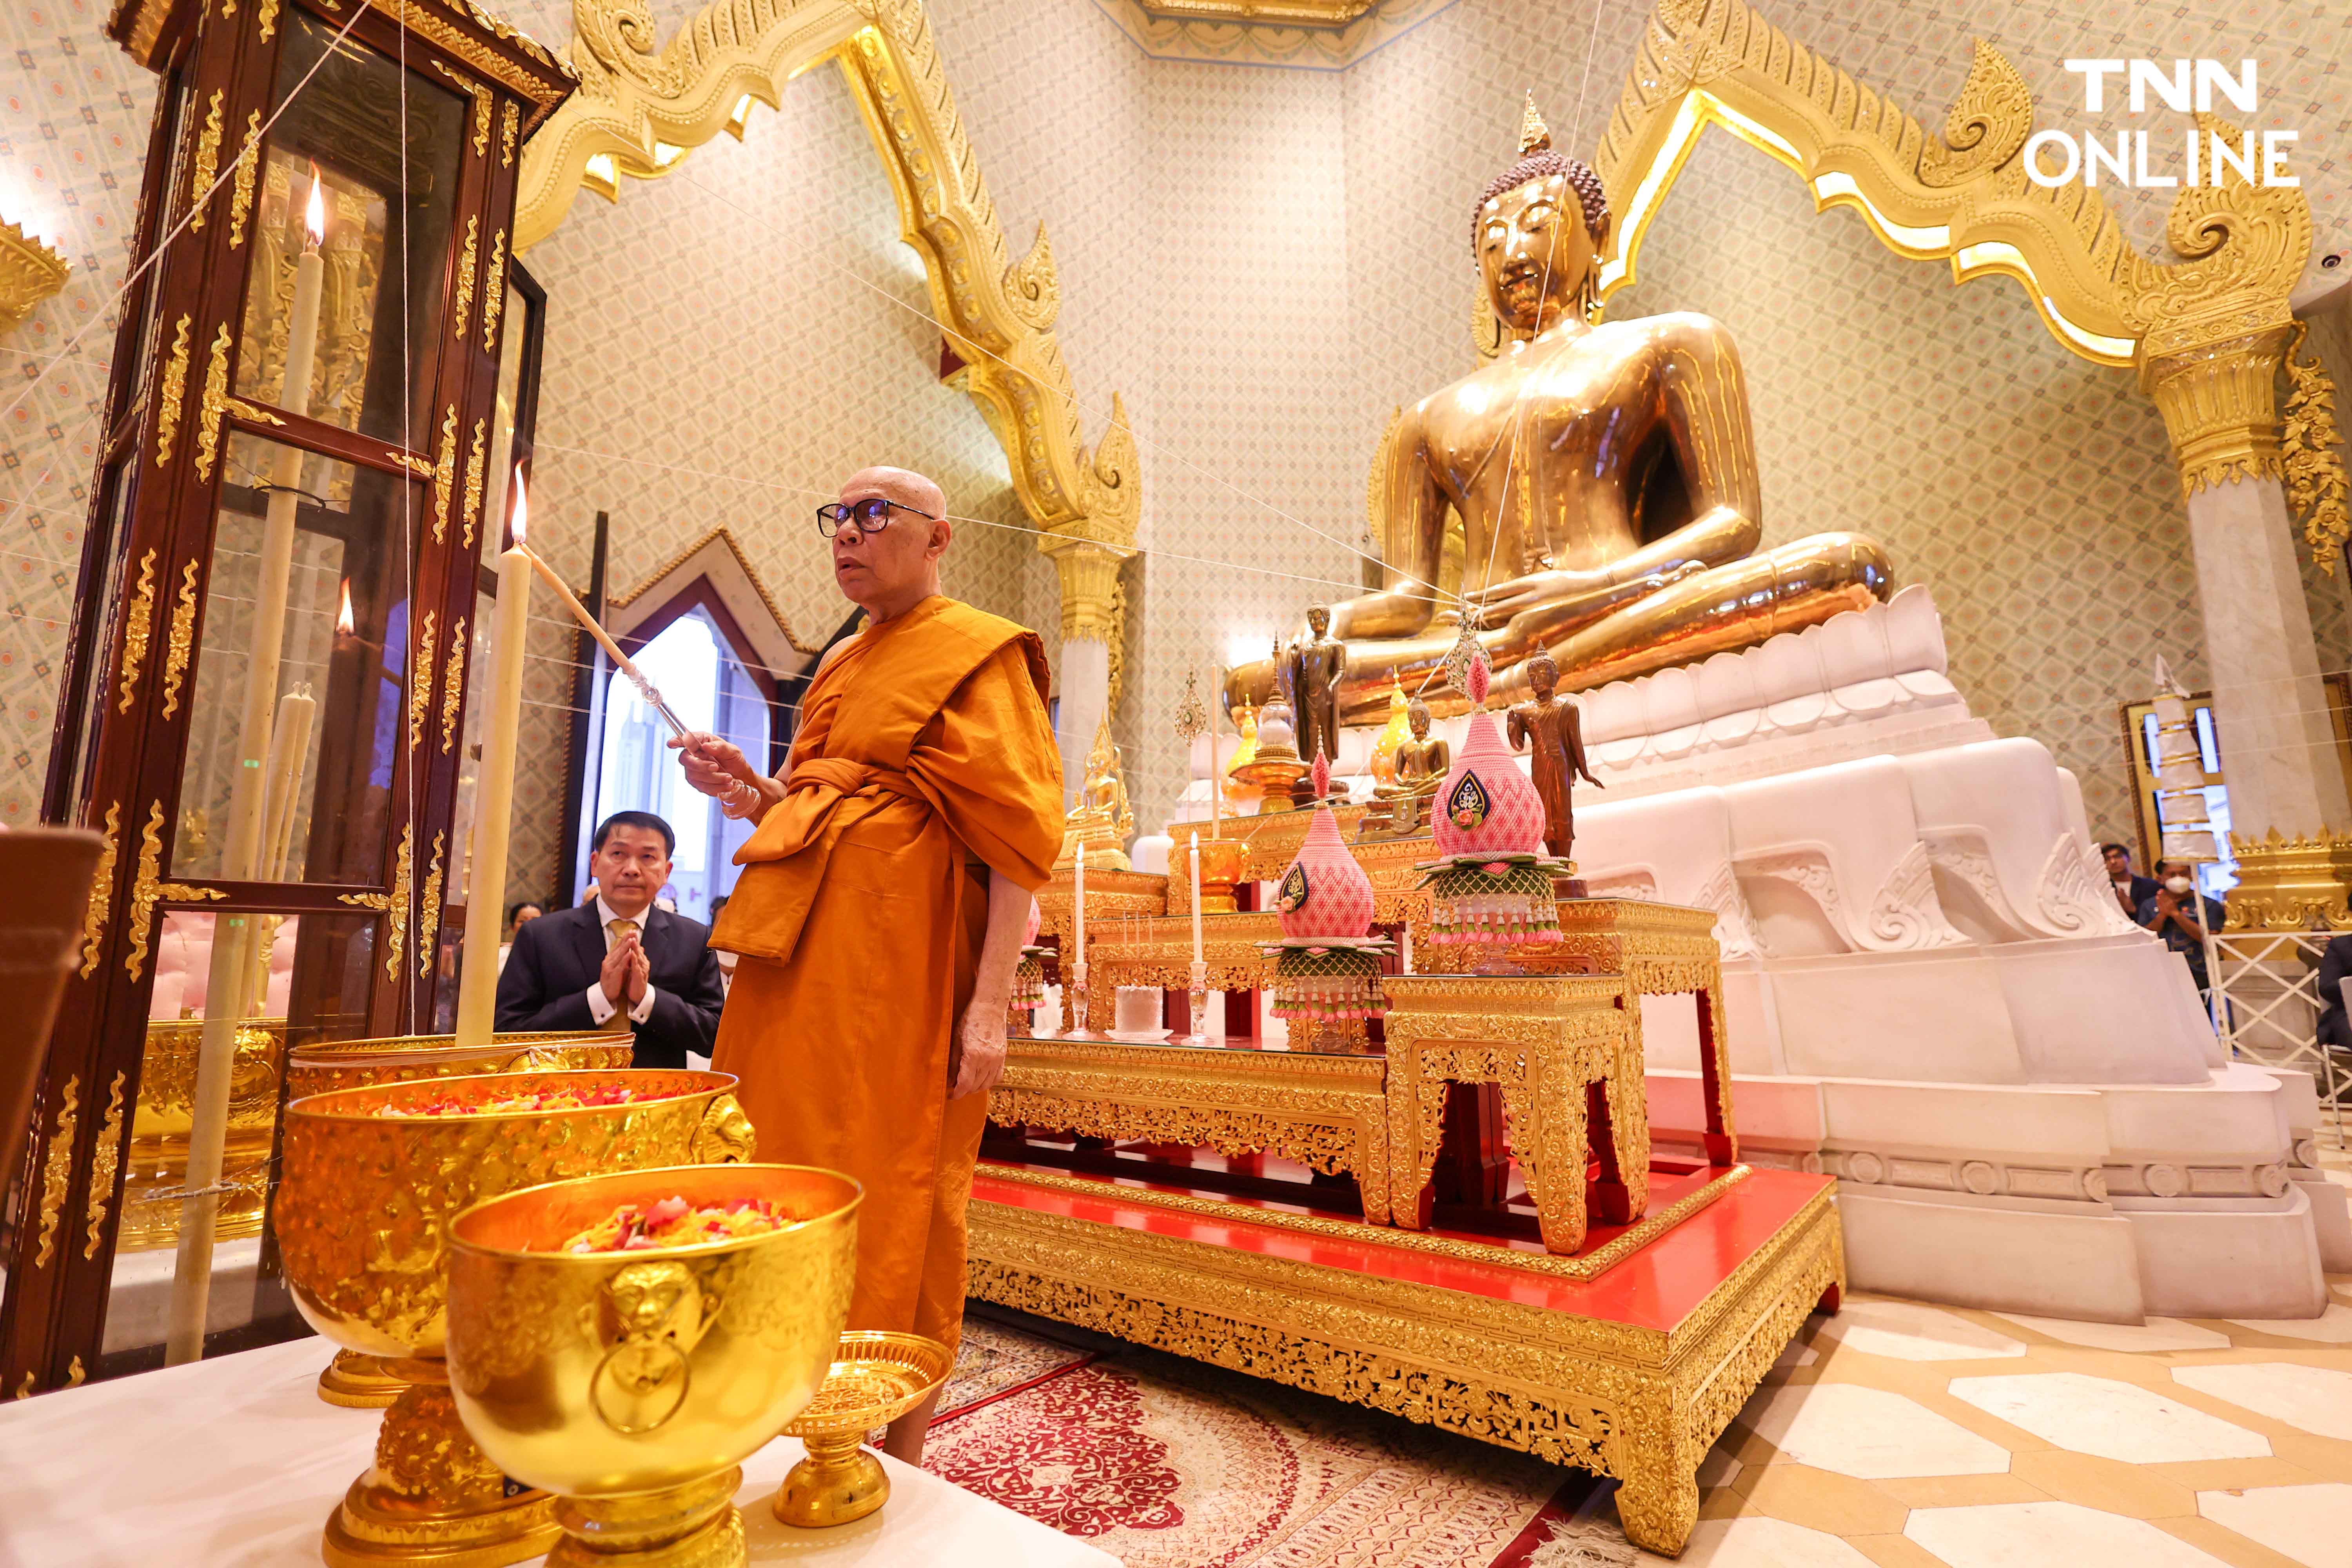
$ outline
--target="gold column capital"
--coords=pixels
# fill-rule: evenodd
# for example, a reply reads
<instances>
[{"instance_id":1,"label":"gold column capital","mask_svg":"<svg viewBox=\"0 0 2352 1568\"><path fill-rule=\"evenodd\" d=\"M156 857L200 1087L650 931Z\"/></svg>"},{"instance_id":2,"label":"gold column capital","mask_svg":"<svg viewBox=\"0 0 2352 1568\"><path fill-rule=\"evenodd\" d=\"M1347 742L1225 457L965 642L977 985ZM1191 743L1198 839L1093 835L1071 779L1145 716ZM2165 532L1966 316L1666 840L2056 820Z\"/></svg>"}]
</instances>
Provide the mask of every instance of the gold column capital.
<instances>
[{"instance_id":1,"label":"gold column capital","mask_svg":"<svg viewBox=\"0 0 2352 1568\"><path fill-rule=\"evenodd\" d=\"M1061 592L1061 634L1064 641L1080 638L1116 644L1118 638L1118 576L1124 561L1134 552L1132 548L1074 532L1041 537L1038 547L1055 565Z\"/></svg>"},{"instance_id":2,"label":"gold column capital","mask_svg":"<svg viewBox=\"0 0 2352 1568\"><path fill-rule=\"evenodd\" d=\"M2170 438L2186 497L2238 479L2284 478L2280 443L2282 425L2276 396L2276 378L2294 331L2290 320L2231 337L2203 342L2138 361L2139 385L2157 404Z\"/></svg>"}]
</instances>

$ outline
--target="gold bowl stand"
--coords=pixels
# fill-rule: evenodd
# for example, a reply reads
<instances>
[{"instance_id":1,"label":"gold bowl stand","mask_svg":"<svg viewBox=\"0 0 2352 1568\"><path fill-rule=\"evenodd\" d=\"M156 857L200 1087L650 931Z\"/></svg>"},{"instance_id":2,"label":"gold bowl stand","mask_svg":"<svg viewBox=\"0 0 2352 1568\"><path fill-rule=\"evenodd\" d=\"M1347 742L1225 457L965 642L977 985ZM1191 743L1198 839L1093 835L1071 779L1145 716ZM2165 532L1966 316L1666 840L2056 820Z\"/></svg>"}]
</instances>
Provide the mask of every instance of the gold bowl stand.
<instances>
[{"instance_id":1,"label":"gold bowl stand","mask_svg":"<svg viewBox=\"0 0 2352 1568\"><path fill-rule=\"evenodd\" d=\"M409 1384L383 1412L373 1467L352 1484L326 1524L321 1554L331 1568L491 1568L540 1555L560 1536L551 1495L513 1486L465 1432L452 1398L443 1359L446 1330L446 1221L478 1201L523 1186L604 1172L748 1159L753 1141L728 1074L663 1070L613 1070L573 1073L534 1072L367 1086L309 1097L288 1106L275 1222L287 1279L299 1310L314 1329L341 1347L390 1360L386 1372ZM443 1117L381 1115L380 1110L451 1094L492 1097L618 1082L643 1097L617 1105Z\"/></svg>"},{"instance_id":2,"label":"gold bowl stand","mask_svg":"<svg viewBox=\"0 0 2352 1568\"><path fill-rule=\"evenodd\" d=\"M855 1282L858 1184L835 1173L801 1166L748 1165L640 1171L530 1188L480 1204L450 1222L448 1371L461 1419L489 1461L521 1481L560 1495L553 1514L564 1535L548 1557L550 1568L737 1568L747 1562L742 1518L731 1500L740 1483L740 1462L768 1442L825 1386ZM579 1254L562 1250L566 1238L604 1220L621 1203L650 1204L675 1195L697 1205L761 1197L795 1222L774 1231L689 1247Z\"/></svg>"},{"instance_id":3,"label":"gold bowl stand","mask_svg":"<svg viewBox=\"0 0 2352 1568\"><path fill-rule=\"evenodd\" d=\"M585 1033L553 1031L501 1033L484 1045L460 1047L453 1035L409 1036L312 1043L296 1050L286 1062L289 1100L373 1084L524 1070L571 1070L629 1068L633 1050L631 1037L601 1031ZM383 1408L393 1404L408 1385L386 1358L340 1348L317 1382L321 1401L346 1408Z\"/></svg>"},{"instance_id":4,"label":"gold bowl stand","mask_svg":"<svg viewBox=\"0 0 2352 1568\"><path fill-rule=\"evenodd\" d=\"M803 1440L807 1456L792 1468L772 1501L772 1512L782 1523L803 1528L824 1528L851 1522L878 1510L889 1497L889 1479L880 1462L862 1447L866 1434L915 1408L945 1381L952 1368L953 1356L941 1342L908 1332L854 1331L843 1334L824 1388L784 1431Z\"/></svg>"}]
</instances>

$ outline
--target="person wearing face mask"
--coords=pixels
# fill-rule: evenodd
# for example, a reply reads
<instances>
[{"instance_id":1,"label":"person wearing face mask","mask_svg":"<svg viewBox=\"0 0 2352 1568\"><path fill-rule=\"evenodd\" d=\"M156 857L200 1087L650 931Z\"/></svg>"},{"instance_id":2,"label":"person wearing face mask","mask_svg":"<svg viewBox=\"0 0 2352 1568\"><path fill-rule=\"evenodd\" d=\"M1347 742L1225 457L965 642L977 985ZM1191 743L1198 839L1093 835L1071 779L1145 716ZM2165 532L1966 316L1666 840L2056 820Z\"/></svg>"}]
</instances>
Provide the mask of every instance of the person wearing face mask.
<instances>
[{"instance_id":1,"label":"person wearing face mask","mask_svg":"<svg viewBox=\"0 0 2352 1568\"><path fill-rule=\"evenodd\" d=\"M2141 902L2136 915L2137 923L2163 938L2168 949L2184 956L2201 998L2210 989L2204 939L2209 931L2220 931L2227 914L2220 901L2197 894L2188 864L2179 861L2163 861L2158 864L2159 882L2156 891Z\"/></svg>"}]
</instances>

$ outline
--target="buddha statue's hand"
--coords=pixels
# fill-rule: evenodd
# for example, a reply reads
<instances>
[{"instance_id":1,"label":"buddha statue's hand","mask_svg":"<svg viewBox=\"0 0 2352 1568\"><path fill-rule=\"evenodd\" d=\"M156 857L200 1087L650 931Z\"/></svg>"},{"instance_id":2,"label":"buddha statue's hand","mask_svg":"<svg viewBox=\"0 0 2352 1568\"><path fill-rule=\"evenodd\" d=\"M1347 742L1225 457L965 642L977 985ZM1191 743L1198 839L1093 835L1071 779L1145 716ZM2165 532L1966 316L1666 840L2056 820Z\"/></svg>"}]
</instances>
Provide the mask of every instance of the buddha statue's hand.
<instances>
[{"instance_id":1,"label":"buddha statue's hand","mask_svg":"<svg viewBox=\"0 0 2352 1568\"><path fill-rule=\"evenodd\" d=\"M1363 595L1331 605L1329 636L1343 641L1390 638L1417 635L1428 627L1440 605L1435 591L1417 584ZM1295 635L1302 639L1308 635L1307 623L1302 619Z\"/></svg>"}]
</instances>

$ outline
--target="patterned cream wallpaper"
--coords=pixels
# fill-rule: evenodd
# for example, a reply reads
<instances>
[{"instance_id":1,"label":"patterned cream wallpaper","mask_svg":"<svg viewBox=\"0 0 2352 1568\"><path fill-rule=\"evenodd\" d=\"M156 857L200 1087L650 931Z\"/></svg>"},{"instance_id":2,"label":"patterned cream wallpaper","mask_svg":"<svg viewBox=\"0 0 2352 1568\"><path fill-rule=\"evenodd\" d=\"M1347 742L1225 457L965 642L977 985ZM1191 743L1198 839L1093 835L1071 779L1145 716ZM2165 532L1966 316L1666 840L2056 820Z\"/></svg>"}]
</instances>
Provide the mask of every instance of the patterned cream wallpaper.
<instances>
[{"instance_id":1,"label":"patterned cream wallpaper","mask_svg":"<svg viewBox=\"0 0 2352 1568\"><path fill-rule=\"evenodd\" d=\"M1143 452L1146 554L1130 568L1127 694L1117 719L1141 820L1159 821L1180 779L1169 721L1186 673L1275 632L1359 577L1364 466L1389 411L1468 368L1466 203L1509 155L1520 94L1533 88L1566 147L1594 145L1648 15L1644 5L1475 0L1391 9L1411 23L1342 69L1255 69L1150 57L1095 0L932 0L935 26L977 153L1014 247L1046 223L1064 286L1060 334L1091 440L1121 392ZM1903 575L1937 585L1963 683L2003 731L2041 734L2083 773L2100 825L2121 818L2113 714L2160 643L2193 673L2203 657L2182 514L2154 416L2128 378L2063 355L2005 281L1952 289L1941 268L1894 259L1847 214L1816 215L1791 176L1742 145L1709 137L1650 236L1642 284L1613 310L1706 309L1731 326L1751 373L1771 537L1855 526L1885 538ZM613 513L615 584L626 588L714 521L731 523L802 637L822 637L836 609L805 510L849 468L884 452L938 472L961 511L1018 524L1000 456L970 400L936 384L939 333L916 315L925 293L854 105L830 68L806 74L746 138L698 151L678 174L581 205L529 260L551 293L538 479L543 544L569 574L583 576L593 511ZM2297 127L2323 250L2352 250L2352 17L2295 0L2083 7L1994 0L1790 0L1766 8L1775 21L1936 124L1979 34L2002 47L2039 94L2044 123L2090 130L2063 57L2257 53L2266 66L2264 124ZM80 269L68 291L0 347L0 387L100 308L120 273L152 85L100 37L93 0L26 0L5 17L18 64L0 84L0 210L46 214ZM1 426L0 822L28 819L37 799L90 460L80 415L101 395L110 331L101 327ZM1024 533L972 529L957 547L954 591L1055 634L1055 577ZM534 746L551 757L564 715L568 642L551 622L532 680ZM551 877L557 812L551 776L520 822L519 887ZM2326 664L2349 654L2342 586L2317 582L2312 601ZM2116 203L2143 247L2161 239L2162 194L2121 192ZM551 43L570 32L564 0L532 0L509 14ZM654 19L665 34L693 7L660 0ZM2321 346L2345 370L2342 332Z\"/></svg>"}]
</instances>

